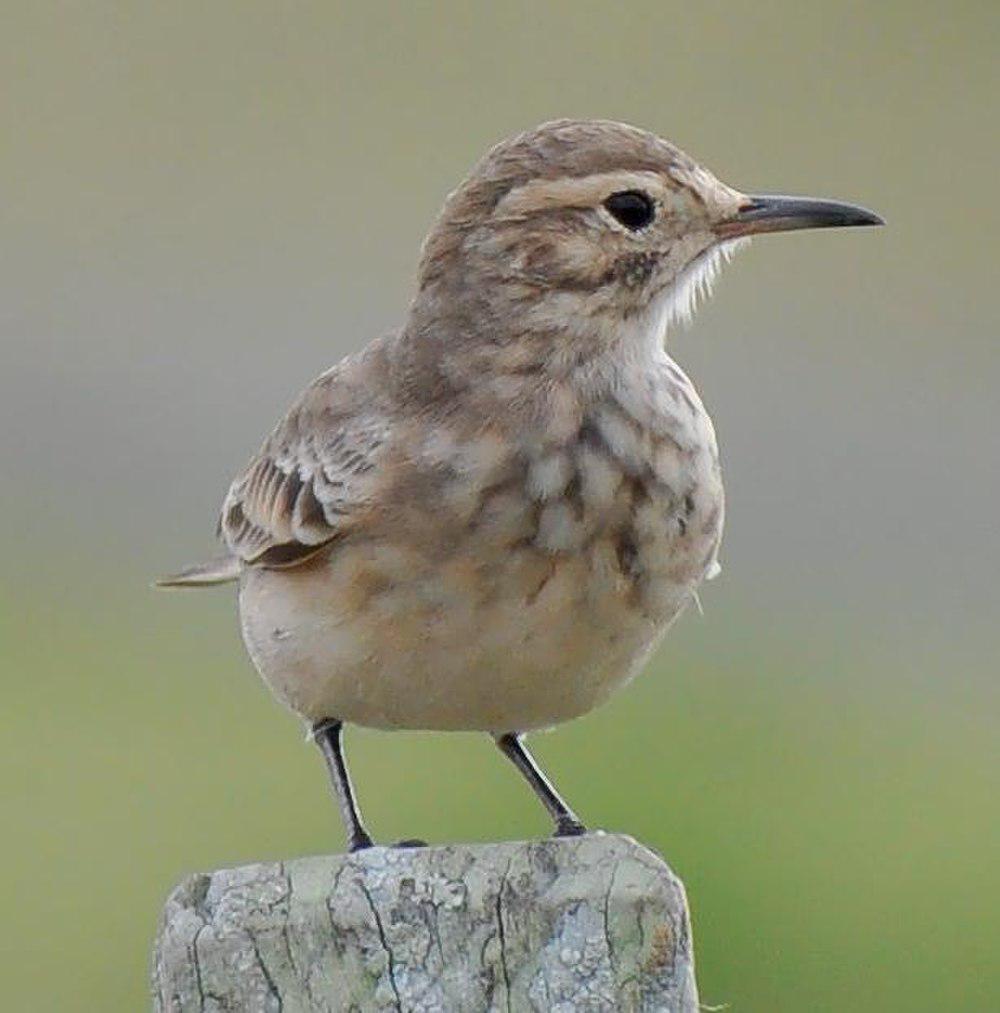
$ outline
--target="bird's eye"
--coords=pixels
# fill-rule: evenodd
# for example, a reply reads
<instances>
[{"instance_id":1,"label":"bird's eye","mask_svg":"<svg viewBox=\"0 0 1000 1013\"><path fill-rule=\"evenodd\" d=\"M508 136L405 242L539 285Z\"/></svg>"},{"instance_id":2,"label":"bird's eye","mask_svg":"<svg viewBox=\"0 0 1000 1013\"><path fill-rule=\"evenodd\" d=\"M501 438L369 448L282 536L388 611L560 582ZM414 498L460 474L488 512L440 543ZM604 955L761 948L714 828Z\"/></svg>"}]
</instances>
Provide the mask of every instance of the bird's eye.
<instances>
[{"instance_id":1,"label":"bird's eye","mask_svg":"<svg viewBox=\"0 0 1000 1013\"><path fill-rule=\"evenodd\" d=\"M604 206L617 221L627 228L633 231L641 230L651 223L655 215L655 205L651 198L641 191L631 190L612 194L604 202Z\"/></svg>"}]
</instances>

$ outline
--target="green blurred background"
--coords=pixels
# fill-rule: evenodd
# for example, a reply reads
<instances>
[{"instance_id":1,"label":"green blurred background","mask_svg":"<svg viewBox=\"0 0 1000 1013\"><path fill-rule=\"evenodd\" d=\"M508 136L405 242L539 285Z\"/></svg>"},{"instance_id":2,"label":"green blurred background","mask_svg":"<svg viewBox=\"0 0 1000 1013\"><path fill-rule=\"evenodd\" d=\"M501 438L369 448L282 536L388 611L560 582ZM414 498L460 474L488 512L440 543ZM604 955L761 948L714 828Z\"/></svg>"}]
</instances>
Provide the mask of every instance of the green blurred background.
<instances>
[{"instance_id":1,"label":"green blurred background","mask_svg":"<svg viewBox=\"0 0 1000 1013\"><path fill-rule=\"evenodd\" d=\"M673 352L697 382L719 427L730 501L723 576L703 591L704 615L685 615L644 676L603 711L534 741L539 755L588 822L632 834L661 851L686 880L693 908L702 999L743 1011L1000 1010L1000 772L998 667L1000 442L997 270L1000 10L995 2L654 2L619 6L574 4L4 3L0 36L0 813L0 973L6 1010L142 1010L149 948L163 896L185 871L343 847L318 760L295 722L269 701L239 646L230 592L166 596L147 590L150 577L210 552L215 511L228 480L306 380L404 315L418 243L443 197L490 142L554 115L613 116L663 132L740 188L834 195L871 204L889 219L887 230L764 239L738 258L692 329L671 336ZM485 739L351 732L349 744L364 803L379 837L483 840L545 833L539 808Z\"/></svg>"}]
</instances>

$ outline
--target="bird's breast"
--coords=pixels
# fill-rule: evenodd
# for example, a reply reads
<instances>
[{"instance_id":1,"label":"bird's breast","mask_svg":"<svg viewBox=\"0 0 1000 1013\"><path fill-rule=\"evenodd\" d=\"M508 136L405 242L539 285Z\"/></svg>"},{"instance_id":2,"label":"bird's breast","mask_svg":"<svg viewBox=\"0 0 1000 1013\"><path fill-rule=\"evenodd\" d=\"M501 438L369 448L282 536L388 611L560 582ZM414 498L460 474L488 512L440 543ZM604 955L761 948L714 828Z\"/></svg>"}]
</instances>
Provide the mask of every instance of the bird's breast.
<instances>
[{"instance_id":1,"label":"bird's breast","mask_svg":"<svg viewBox=\"0 0 1000 1013\"><path fill-rule=\"evenodd\" d=\"M609 603L626 603L655 622L667 622L715 565L723 521L723 494L715 435L708 415L687 377L666 356L613 386L602 396L589 399L557 389L535 414L535 425L461 433L444 427L427 432L407 459L414 462L410 479L385 498L396 505L386 530L405 531L422 558L477 574L479 589L496 583L498 595L511 594L535 601L559 572L577 566L575 608L603 610Z\"/></svg>"},{"instance_id":2,"label":"bird's breast","mask_svg":"<svg viewBox=\"0 0 1000 1013\"><path fill-rule=\"evenodd\" d=\"M245 637L258 666L280 697L307 717L331 713L348 720L385 727L524 729L548 725L586 713L630 677L714 565L722 527L723 503L714 433L697 396L678 381L618 393L585 406L557 438L499 433L464 434L440 426L416 433L391 485L384 488L369 521L312 564L289 572L254 571L244 584L242 604Z\"/></svg>"},{"instance_id":3,"label":"bird's breast","mask_svg":"<svg viewBox=\"0 0 1000 1013\"><path fill-rule=\"evenodd\" d=\"M680 599L686 599L715 564L723 521L723 495L716 443L710 420L690 386L675 382L605 401L587 411L573 440L534 456L527 467L525 487L536 513L531 545L552 556L583 554L591 559L594 585L628 601L655 621L672 619Z\"/></svg>"}]
</instances>

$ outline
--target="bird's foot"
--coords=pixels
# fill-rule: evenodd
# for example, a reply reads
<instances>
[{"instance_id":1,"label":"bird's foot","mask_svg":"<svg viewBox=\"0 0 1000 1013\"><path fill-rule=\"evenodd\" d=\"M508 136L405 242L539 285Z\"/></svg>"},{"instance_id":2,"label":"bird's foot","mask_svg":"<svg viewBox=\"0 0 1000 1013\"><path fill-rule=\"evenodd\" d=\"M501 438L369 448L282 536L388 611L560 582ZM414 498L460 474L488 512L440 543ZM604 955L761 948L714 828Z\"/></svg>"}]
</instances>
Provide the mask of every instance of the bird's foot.
<instances>
[{"instance_id":1,"label":"bird's foot","mask_svg":"<svg viewBox=\"0 0 1000 1013\"><path fill-rule=\"evenodd\" d=\"M374 842L368 833L364 831L358 831L353 834L349 842L349 851L352 853L373 847Z\"/></svg>"},{"instance_id":2,"label":"bird's foot","mask_svg":"<svg viewBox=\"0 0 1000 1013\"><path fill-rule=\"evenodd\" d=\"M407 838L396 842L394 847L407 849L414 848L423 848L428 847L428 843L423 840L415 838Z\"/></svg>"},{"instance_id":3,"label":"bird's foot","mask_svg":"<svg viewBox=\"0 0 1000 1013\"><path fill-rule=\"evenodd\" d=\"M577 819L570 817L563 817L558 820L554 834L555 837L567 837L580 836L587 833L587 828Z\"/></svg>"}]
</instances>

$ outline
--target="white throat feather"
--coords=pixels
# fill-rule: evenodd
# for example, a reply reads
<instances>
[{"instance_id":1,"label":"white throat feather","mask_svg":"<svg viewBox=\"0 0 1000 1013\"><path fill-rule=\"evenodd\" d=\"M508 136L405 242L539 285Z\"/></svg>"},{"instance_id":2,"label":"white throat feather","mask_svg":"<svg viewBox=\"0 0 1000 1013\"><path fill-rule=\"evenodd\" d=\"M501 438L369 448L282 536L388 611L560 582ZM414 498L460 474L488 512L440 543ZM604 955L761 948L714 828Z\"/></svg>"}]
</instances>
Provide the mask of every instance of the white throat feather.
<instances>
[{"instance_id":1,"label":"white throat feather","mask_svg":"<svg viewBox=\"0 0 1000 1013\"><path fill-rule=\"evenodd\" d=\"M686 325L690 322L699 304L709 296L722 267L731 260L735 253L749 244L749 238L738 238L714 244L694 258L680 273L673 283L665 288L654 300L652 316L652 334L657 344L662 344L667 330L674 324Z\"/></svg>"}]
</instances>

